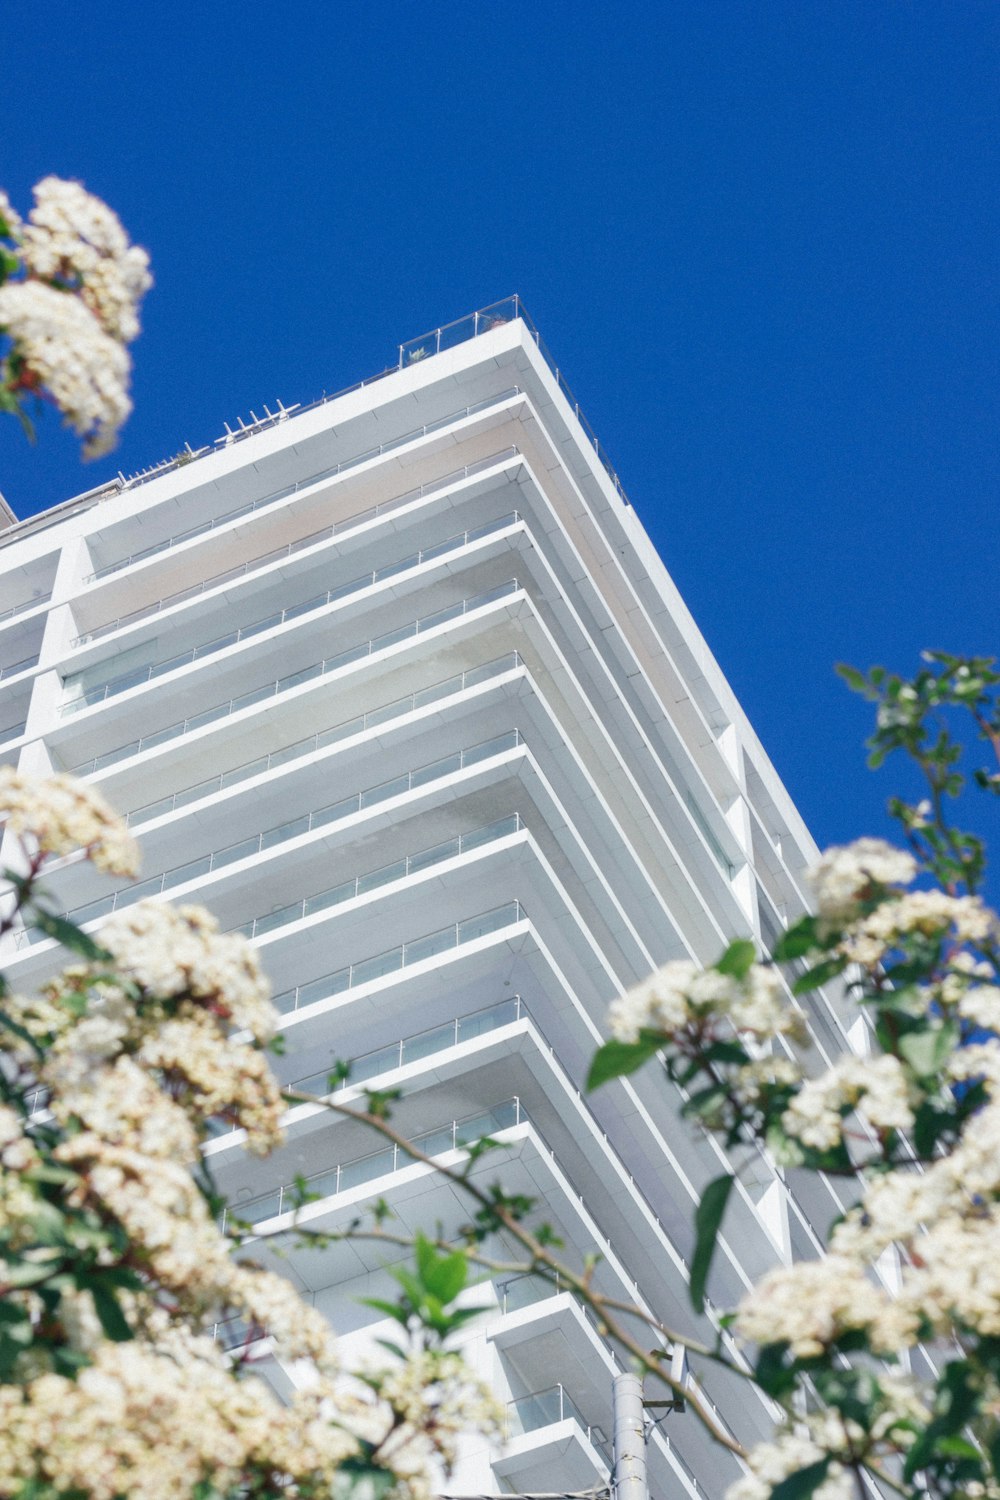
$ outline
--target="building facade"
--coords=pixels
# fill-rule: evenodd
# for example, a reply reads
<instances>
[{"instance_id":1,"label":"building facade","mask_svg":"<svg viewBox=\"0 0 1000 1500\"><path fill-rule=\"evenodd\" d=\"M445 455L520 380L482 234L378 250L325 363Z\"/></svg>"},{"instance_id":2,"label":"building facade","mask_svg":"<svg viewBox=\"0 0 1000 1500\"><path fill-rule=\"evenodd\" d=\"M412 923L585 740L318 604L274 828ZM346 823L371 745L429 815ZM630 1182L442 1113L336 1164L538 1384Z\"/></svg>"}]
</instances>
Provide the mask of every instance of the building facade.
<instances>
[{"instance_id":1,"label":"building facade","mask_svg":"<svg viewBox=\"0 0 1000 1500\"><path fill-rule=\"evenodd\" d=\"M353 1059L353 1080L403 1089L395 1121L433 1155L461 1162L463 1144L489 1133L504 1144L475 1170L534 1196L573 1260L597 1252L601 1287L654 1309L667 1324L696 1331L685 1288L694 1204L728 1159L678 1120L679 1093L652 1067L587 1097L581 1087L613 997L671 957L712 962L731 938L752 933L767 950L781 925L806 909L801 872L817 853L808 833L522 307L513 299L403 346L391 371L311 408L272 413L195 454L109 485L0 532L0 762L77 771L126 813L144 848L143 880L118 888L83 864L57 871L50 884L63 908L84 925L143 895L202 903L258 945L283 1017L283 1079L319 1093L335 1059ZM607 1478L614 1351L567 1293L501 1276L475 1289L487 1312L466 1334L467 1352L508 1406L510 1438L502 1450L470 1438L449 1489L462 1495L581 1489ZM237 1133L213 1142L213 1170L243 1217L272 1228L288 1218L296 1177L316 1195L301 1220L336 1230L383 1198L406 1228L460 1227L470 1210L451 1186L330 1112L304 1105L291 1112L287 1146L264 1163L247 1158ZM811 1254L840 1204L819 1179L794 1197L767 1160L747 1157L710 1286L721 1308L775 1261ZM357 1299L388 1294L385 1249L357 1241L290 1251L280 1265L359 1350L387 1330ZM656 1422L648 1444L652 1496L718 1496L739 1471L687 1412ZM731 1430L748 1442L770 1431L766 1404L708 1371L703 1387ZM56 961L51 942L25 931L1 955L18 988L37 982ZM835 994L807 1013L821 1058L852 1044ZM297 1376L270 1366L279 1390Z\"/></svg>"}]
</instances>

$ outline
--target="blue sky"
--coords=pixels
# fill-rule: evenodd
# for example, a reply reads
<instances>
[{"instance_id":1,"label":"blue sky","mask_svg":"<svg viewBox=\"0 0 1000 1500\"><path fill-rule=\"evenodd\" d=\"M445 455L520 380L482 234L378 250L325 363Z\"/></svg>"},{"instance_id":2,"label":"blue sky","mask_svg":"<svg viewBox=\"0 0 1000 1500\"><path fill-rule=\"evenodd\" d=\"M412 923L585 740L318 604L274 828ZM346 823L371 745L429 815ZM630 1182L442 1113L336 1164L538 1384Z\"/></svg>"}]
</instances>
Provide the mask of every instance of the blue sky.
<instances>
[{"instance_id":1,"label":"blue sky","mask_svg":"<svg viewBox=\"0 0 1000 1500\"><path fill-rule=\"evenodd\" d=\"M5 123L0 180L23 209L34 181L49 172L79 178L110 202L152 257L156 280L135 352L135 413L112 459L82 468L75 443L49 420L32 450L11 421L0 427L0 488L21 516L219 434L262 403L306 401L383 368L402 339L519 290L621 474L625 487L818 840L825 843L884 828L881 806L895 779L863 770L867 711L834 680L834 660L911 669L922 646L984 652L997 649L998 185L1000 10L995 0L708 0L652 4L326 3L144 6L96 0L40 22L24 6L6 19L1 47Z\"/></svg>"}]
</instances>

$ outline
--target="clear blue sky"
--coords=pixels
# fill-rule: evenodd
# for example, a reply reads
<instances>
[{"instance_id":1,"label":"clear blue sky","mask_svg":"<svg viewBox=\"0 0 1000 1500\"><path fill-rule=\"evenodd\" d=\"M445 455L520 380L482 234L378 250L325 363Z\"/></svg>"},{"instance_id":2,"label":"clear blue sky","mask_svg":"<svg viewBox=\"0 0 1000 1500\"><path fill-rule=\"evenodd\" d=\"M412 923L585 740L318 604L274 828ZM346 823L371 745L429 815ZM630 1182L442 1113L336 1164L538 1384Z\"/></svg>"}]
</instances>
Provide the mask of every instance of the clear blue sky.
<instances>
[{"instance_id":1,"label":"clear blue sky","mask_svg":"<svg viewBox=\"0 0 1000 1500\"><path fill-rule=\"evenodd\" d=\"M997 265L1000 14L998 0L662 0L657 4L438 3L130 4L98 0L85 7L9 13L0 44L4 125L0 180L23 209L32 183L47 172L80 178L111 203L152 255L156 280L136 350L135 414L113 458L83 469L75 443L48 421L33 451L12 422L0 427L0 487L21 516L214 436L264 401L307 401L383 367L398 342L517 289L552 347L649 530L813 831L823 843L878 829L890 778L863 771L867 713L832 677L835 659L909 669L925 644L978 652L1000 649L997 600L998 269Z\"/></svg>"}]
</instances>

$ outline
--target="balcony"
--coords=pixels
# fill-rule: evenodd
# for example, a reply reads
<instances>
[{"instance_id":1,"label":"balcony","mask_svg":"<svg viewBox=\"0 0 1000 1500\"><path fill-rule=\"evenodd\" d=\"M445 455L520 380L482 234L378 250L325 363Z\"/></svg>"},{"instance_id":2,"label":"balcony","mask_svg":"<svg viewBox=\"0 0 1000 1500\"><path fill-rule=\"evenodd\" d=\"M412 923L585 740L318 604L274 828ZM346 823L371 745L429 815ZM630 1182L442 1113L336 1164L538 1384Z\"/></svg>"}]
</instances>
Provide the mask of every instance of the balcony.
<instances>
[{"instance_id":1,"label":"balcony","mask_svg":"<svg viewBox=\"0 0 1000 1500\"><path fill-rule=\"evenodd\" d=\"M335 672L347 665L366 659L401 642L412 638L518 592L519 584L515 578L482 593L470 596L455 604L417 619L404 626L370 639L354 647L251 690L89 760L73 768L77 774L87 775L200 728L227 718L243 709L254 706Z\"/></svg>"},{"instance_id":2,"label":"balcony","mask_svg":"<svg viewBox=\"0 0 1000 1500\"><path fill-rule=\"evenodd\" d=\"M222 1216L221 1227L237 1230L241 1225L254 1227L281 1216L295 1214L295 1223L316 1216L309 1211L321 1205L325 1209L331 1206L324 1201L414 1165L414 1159L395 1144L337 1164L321 1173L285 1184L269 1192L230 1205ZM411 1143L428 1156L437 1157L465 1148L498 1132L529 1123L518 1099L513 1097L482 1113L456 1120L414 1136Z\"/></svg>"},{"instance_id":3,"label":"balcony","mask_svg":"<svg viewBox=\"0 0 1000 1500\"><path fill-rule=\"evenodd\" d=\"M332 604L368 590L378 583L460 550L472 543L516 525L521 519L516 510L475 529L459 533L435 545L394 561L319 595L287 607L215 639L195 645L183 653L136 670L113 677L63 704L60 709L61 716L74 714L201 660L295 620L320 612Z\"/></svg>"},{"instance_id":4,"label":"balcony","mask_svg":"<svg viewBox=\"0 0 1000 1500\"><path fill-rule=\"evenodd\" d=\"M608 1478L611 1462L610 1446L604 1428L587 1422L570 1394L561 1383L510 1401L506 1409L507 1446L501 1458L494 1462L494 1472L517 1482L517 1487L565 1493L574 1489L583 1489Z\"/></svg>"},{"instance_id":5,"label":"balcony","mask_svg":"<svg viewBox=\"0 0 1000 1500\"><path fill-rule=\"evenodd\" d=\"M353 988L373 981L512 926L527 919L521 902L514 900L492 910L463 920L312 981L274 996L273 1002L282 1014L288 1014L335 997Z\"/></svg>"},{"instance_id":6,"label":"balcony","mask_svg":"<svg viewBox=\"0 0 1000 1500\"><path fill-rule=\"evenodd\" d=\"M314 485L327 481L469 417L501 405L519 394L519 387L513 388L461 409L406 433L248 503L220 514L98 569L83 581L89 583L98 582L138 563L171 550L181 544L276 504ZM420 496L418 491L388 501L381 509L398 506ZM380 508L376 507L352 519L350 524L358 525L380 513Z\"/></svg>"},{"instance_id":7,"label":"balcony","mask_svg":"<svg viewBox=\"0 0 1000 1500\"><path fill-rule=\"evenodd\" d=\"M126 819L130 826L160 817L245 781L264 774L418 709L443 700L524 665L516 650L482 666L470 669L374 709L212 777L181 789L171 795L133 810Z\"/></svg>"},{"instance_id":8,"label":"balcony","mask_svg":"<svg viewBox=\"0 0 1000 1500\"><path fill-rule=\"evenodd\" d=\"M499 452L455 470L439 479L421 485L285 545L259 554L237 566L219 572L191 586L166 595L149 604L109 620L77 636L71 645L81 647L187 601L213 589L239 580L323 542L343 535L375 519L434 494L518 456L518 450L511 445ZM201 533L202 528L198 527L178 537L177 542ZM136 555L130 562L167 548L159 547ZM515 387L498 399L506 400L518 393ZM466 409L460 416L469 415Z\"/></svg>"},{"instance_id":9,"label":"balcony","mask_svg":"<svg viewBox=\"0 0 1000 1500\"><path fill-rule=\"evenodd\" d=\"M332 826L365 809L434 782L523 744L519 731L515 730L384 782L302 816L168 870L152 878L119 888L106 896L63 912L79 926L145 899L158 897L180 886L280 847L302 836ZM300 916L332 906L514 831L521 826L517 815L396 861L381 869L250 922L238 929L251 938ZM19 941L40 942L46 936L32 927L19 936Z\"/></svg>"}]
</instances>

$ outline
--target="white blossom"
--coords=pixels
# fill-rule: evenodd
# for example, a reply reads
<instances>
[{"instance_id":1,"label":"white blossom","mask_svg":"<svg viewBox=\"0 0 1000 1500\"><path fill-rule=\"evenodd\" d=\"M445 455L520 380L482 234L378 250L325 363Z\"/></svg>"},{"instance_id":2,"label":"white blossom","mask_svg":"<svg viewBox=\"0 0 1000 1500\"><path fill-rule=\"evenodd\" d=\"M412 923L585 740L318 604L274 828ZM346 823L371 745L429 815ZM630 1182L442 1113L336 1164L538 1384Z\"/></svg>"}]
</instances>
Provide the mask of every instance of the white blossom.
<instances>
[{"instance_id":1,"label":"white blossom","mask_svg":"<svg viewBox=\"0 0 1000 1500\"><path fill-rule=\"evenodd\" d=\"M875 838L863 838L844 846L834 846L827 850L808 874L816 899L818 914L825 923L834 924L847 920L856 913L859 902L868 894L880 888L909 884L916 876L917 866L912 856L883 840Z\"/></svg>"},{"instance_id":2,"label":"white blossom","mask_svg":"<svg viewBox=\"0 0 1000 1500\"><path fill-rule=\"evenodd\" d=\"M122 819L110 808L100 793L68 774L60 773L45 777L33 776L9 766L0 767L0 823L5 821L18 836L29 836L43 854L59 856L83 849L97 868L112 874L131 876L139 871L139 848ZM0 287L0 299L6 289Z\"/></svg>"},{"instance_id":3,"label":"white blossom","mask_svg":"<svg viewBox=\"0 0 1000 1500\"><path fill-rule=\"evenodd\" d=\"M123 344L106 332L95 313L73 292L61 290L35 279L8 282L0 287L0 329L8 333L27 373L21 382L27 389L45 389L65 417L67 423L84 441L84 455L91 458L108 452L133 407L128 392L131 363Z\"/></svg>"},{"instance_id":4,"label":"white blossom","mask_svg":"<svg viewBox=\"0 0 1000 1500\"><path fill-rule=\"evenodd\" d=\"M887 1054L874 1058L845 1057L820 1076L805 1081L782 1116L782 1125L786 1132L816 1150L831 1150L842 1140L845 1113L854 1109L877 1130L906 1130L912 1127L914 1117L905 1073L898 1059Z\"/></svg>"},{"instance_id":5,"label":"white blossom","mask_svg":"<svg viewBox=\"0 0 1000 1500\"><path fill-rule=\"evenodd\" d=\"M131 244L117 216L101 199L87 192L80 183L51 176L40 181L34 189L35 203L22 233L23 255L30 273L44 281L60 280L78 288L83 301L112 339L126 344L139 334L138 303L152 283L147 252Z\"/></svg>"}]
</instances>

